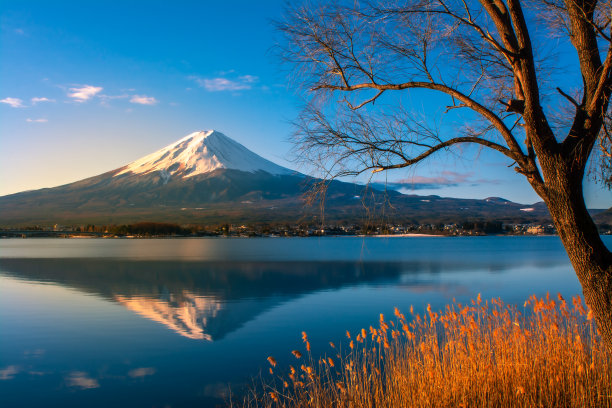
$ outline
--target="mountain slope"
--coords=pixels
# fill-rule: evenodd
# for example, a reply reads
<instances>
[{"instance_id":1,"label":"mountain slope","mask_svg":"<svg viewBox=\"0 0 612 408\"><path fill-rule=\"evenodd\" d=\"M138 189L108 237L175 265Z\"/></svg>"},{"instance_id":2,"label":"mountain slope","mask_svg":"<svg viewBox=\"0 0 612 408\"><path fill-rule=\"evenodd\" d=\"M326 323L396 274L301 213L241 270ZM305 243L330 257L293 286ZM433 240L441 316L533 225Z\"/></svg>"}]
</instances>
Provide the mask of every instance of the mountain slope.
<instances>
[{"instance_id":1,"label":"mountain slope","mask_svg":"<svg viewBox=\"0 0 612 408\"><path fill-rule=\"evenodd\" d=\"M144 157L129 164L116 173L115 177L125 174L148 174L159 171L161 179L167 180L173 177L187 178L209 173L218 169L232 169L247 172L263 171L275 175L284 175L293 174L291 170L277 165L259 156L233 140L219 132L212 130L204 132L195 132L176 142L150 155Z\"/></svg>"},{"instance_id":2,"label":"mountain slope","mask_svg":"<svg viewBox=\"0 0 612 408\"><path fill-rule=\"evenodd\" d=\"M0 197L0 226L50 225L55 224L114 224L144 221L164 221L184 223L247 222L294 222L318 219L323 214L318 206L306 207L303 196L317 180L277 165L257 155L240 144L217 131L194 133L162 149L122 167L103 174L61 186L19 193ZM325 199L325 220L345 220L350 222L385 220L404 222L460 222L467 219L493 219L512 221L530 221L549 218L546 209L539 205L527 207L501 199L472 200L404 195L394 191L383 191L356 184L334 181L329 184Z\"/></svg>"}]
</instances>

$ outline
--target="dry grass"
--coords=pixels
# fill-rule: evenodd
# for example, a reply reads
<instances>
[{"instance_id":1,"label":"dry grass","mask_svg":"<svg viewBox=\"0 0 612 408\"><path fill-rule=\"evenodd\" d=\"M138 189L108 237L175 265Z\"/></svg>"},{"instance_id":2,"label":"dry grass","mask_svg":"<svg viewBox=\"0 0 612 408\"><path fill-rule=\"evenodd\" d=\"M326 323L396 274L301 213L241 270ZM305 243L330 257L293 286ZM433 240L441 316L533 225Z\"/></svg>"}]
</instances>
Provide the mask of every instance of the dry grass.
<instances>
[{"instance_id":1,"label":"dry grass","mask_svg":"<svg viewBox=\"0 0 612 408\"><path fill-rule=\"evenodd\" d=\"M394 318L387 322L382 314L377 328L362 329L359 333L348 333L344 352L331 343L329 353L317 359L312 358L307 334L303 333L305 352L293 351L297 365L281 376L270 367L271 376L263 381L262 388L249 394L241 405L252 407L547 407L612 407L612 357L602 344L591 316L578 296L568 305L560 295L555 299L530 297L523 308L507 305L498 299L483 303L479 297L466 306L456 302L439 312L432 312L430 306L424 316L412 313L408 319L396 309ZM276 360L270 358L271 366L276 366Z\"/></svg>"}]
</instances>

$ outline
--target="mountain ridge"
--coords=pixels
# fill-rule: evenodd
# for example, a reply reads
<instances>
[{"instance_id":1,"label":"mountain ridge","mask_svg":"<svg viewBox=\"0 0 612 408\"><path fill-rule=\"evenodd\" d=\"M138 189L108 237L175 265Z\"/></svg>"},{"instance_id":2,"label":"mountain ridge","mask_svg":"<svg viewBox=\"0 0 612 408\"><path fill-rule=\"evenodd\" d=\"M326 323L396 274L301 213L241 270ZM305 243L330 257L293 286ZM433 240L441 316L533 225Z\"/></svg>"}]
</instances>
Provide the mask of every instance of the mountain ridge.
<instances>
[{"instance_id":1,"label":"mountain ridge","mask_svg":"<svg viewBox=\"0 0 612 408\"><path fill-rule=\"evenodd\" d=\"M175 142L153 153L132 162L117 171L115 177L124 174L147 174L159 170L164 178L176 177L187 178L207 173L221 168L238 170L247 172L264 171L274 175L287 175L295 172L278 165L254 153L232 139L215 130L194 132Z\"/></svg>"},{"instance_id":2,"label":"mountain ridge","mask_svg":"<svg viewBox=\"0 0 612 408\"><path fill-rule=\"evenodd\" d=\"M549 219L546 207L539 204L522 205L497 197L490 197L484 200L447 198L436 196L405 195L393 190L382 191L373 187L333 180L327 185L324 213L319 206L306 206L304 194L315 187L319 180L280 166L259 156L217 130L194 132L167 146L119 168L88 178L56 187L22 192L0 197L0 226L97 223L98 224L129 223L144 221L166 221L186 223L245 222L298 222L317 219L355 221L381 219L412 223L433 222L458 222L469 219L532 220Z\"/></svg>"}]
</instances>

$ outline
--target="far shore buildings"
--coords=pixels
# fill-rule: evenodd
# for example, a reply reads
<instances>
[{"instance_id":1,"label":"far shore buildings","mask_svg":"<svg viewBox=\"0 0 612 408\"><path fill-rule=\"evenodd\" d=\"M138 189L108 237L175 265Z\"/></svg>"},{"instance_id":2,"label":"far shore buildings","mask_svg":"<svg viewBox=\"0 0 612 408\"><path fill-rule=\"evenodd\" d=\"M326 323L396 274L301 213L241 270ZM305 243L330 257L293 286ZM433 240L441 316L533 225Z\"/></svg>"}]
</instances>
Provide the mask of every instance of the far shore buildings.
<instances>
[{"instance_id":1,"label":"far shore buildings","mask_svg":"<svg viewBox=\"0 0 612 408\"><path fill-rule=\"evenodd\" d=\"M329 224L322 225L318 223L300 224L251 224L191 225L163 224L176 227L168 231L157 229L136 234L126 232L121 228L130 226L102 225L90 225L68 226L57 223L52 226L33 226L21 228L8 228L0 229L0 237L23 236L89 236L112 237L142 236L220 236L249 237L268 236L272 237L285 236L329 236L352 235L393 235L418 234L452 236L495 235L555 235L556 231L553 224L521 224L494 222L466 222L459 224L396 224L392 223L384 224L359 224L351 223ZM599 232L606 235L611 233L610 229L603 229Z\"/></svg>"}]
</instances>

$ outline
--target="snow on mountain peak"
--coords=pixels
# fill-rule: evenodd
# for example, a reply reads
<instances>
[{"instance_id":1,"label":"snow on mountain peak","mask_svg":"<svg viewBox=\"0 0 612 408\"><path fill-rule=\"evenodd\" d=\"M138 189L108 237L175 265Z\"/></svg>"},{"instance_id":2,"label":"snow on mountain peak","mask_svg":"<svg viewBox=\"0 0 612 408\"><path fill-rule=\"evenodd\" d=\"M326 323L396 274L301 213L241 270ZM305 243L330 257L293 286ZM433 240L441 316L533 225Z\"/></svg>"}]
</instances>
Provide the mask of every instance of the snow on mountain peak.
<instances>
[{"instance_id":1,"label":"snow on mountain peak","mask_svg":"<svg viewBox=\"0 0 612 408\"><path fill-rule=\"evenodd\" d=\"M217 169L233 169L248 172L264 171L276 175L291 174L292 171L267 160L256 154L237 142L221 133L213 130L195 132L164 148L129 164L119 171L115 176L127 173L140 174L146 174L158 171L164 174L166 182L173 176L186 178L208 173Z\"/></svg>"}]
</instances>

